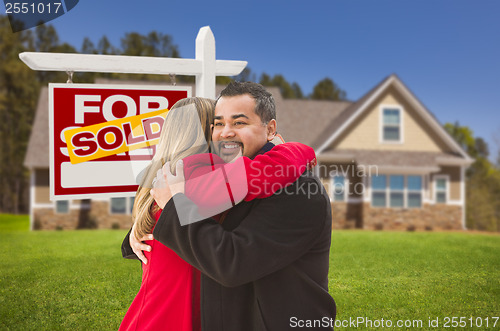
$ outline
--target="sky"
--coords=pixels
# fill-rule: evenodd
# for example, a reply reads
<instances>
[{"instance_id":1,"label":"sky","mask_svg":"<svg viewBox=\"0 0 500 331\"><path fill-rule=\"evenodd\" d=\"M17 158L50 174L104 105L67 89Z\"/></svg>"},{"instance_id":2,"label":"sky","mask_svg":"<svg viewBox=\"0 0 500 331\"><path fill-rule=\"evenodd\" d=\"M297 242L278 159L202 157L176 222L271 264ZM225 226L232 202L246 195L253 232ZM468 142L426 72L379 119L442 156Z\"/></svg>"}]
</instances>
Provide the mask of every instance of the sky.
<instances>
[{"instance_id":1,"label":"sky","mask_svg":"<svg viewBox=\"0 0 500 331\"><path fill-rule=\"evenodd\" d=\"M150 0L142 1L118 0L82 0L71 11L51 22L58 32L60 40L80 49L85 36L95 43L105 34L114 46L120 46L120 39L128 32L148 33L154 30L171 35L179 48L181 57L194 59L196 35L201 27L209 25L215 35L217 59L232 60L246 60L251 70L259 76L262 72L284 75L289 82L297 82L307 96L317 82L326 77L333 79L339 87L346 91L348 100L356 100L387 76L395 72L441 123L458 122L471 128L475 135L486 140L495 159L500 143L500 6L499 0L371 0L247 1Z\"/></svg>"}]
</instances>

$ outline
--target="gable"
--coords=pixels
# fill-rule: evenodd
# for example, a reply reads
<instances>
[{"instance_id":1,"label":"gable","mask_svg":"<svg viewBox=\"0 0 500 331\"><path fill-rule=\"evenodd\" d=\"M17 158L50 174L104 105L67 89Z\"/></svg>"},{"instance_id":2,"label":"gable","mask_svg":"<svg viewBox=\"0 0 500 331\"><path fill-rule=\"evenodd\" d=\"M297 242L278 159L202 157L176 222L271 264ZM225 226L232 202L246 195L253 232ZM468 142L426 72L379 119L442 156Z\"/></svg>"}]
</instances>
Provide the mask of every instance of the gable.
<instances>
[{"instance_id":1,"label":"gable","mask_svg":"<svg viewBox=\"0 0 500 331\"><path fill-rule=\"evenodd\" d=\"M398 90L391 85L382 93L368 105L362 115L358 117L328 149L334 149L338 150L347 149L368 149L394 151L410 151L451 153L453 152L449 145L444 142L423 118L413 105L408 102ZM400 109L400 128L401 142L384 142L383 136L382 120L384 108Z\"/></svg>"}]
</instances>

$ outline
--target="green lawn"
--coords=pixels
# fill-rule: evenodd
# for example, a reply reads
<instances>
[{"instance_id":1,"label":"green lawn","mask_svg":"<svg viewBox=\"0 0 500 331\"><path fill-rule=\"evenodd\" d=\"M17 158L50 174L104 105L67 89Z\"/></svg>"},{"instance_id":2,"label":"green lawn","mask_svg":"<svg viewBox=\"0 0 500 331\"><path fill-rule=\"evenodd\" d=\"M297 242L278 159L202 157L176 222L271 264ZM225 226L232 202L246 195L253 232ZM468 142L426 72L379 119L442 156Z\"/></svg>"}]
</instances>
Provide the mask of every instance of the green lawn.
<instances>
[{"instance_id":1,"label":"green lawn","mask_svg":"<svg viewBox=\"0 0 500 331\"><path fill-rule=\"evenodd\" d=\"M500 329L500 320L494 328L492 317L500 316L500 236L462 233L384 232L352 231L333 231L329 289L337 304L339 322L361 317L375 321L391 320L394 327L397 320L422 320L423 329L428 329L429 316L433 321L438 317L441 330L446 317L465 317L470 325L469 317L482 318L483 329ZM0 215L0 329L31 330L73 329L86 330L116 329L140 285L141 270L137 261L122 260L119 247L126 231L116 230L43 231L29 232L27 216ZM363 329L367 322L362 322L357 329ZM487 317L490 328L484 328Z\"/></svg>"}]
</instances>

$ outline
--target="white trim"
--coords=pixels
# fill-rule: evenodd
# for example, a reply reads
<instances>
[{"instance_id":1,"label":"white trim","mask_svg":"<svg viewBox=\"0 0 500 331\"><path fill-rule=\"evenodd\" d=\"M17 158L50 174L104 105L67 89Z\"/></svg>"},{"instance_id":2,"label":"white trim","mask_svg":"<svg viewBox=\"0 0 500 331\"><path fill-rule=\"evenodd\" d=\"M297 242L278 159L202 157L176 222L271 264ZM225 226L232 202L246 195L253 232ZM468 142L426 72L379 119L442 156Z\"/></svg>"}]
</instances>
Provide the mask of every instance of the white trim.
<instances>
[{"instance_id":1,"label":"white trim","mask_svg":"<svg viewBox=\"0 0 500 331\"><path fill-rule=\"evenodd\" d=\"M196 76L202 71L203 63L203 59L193 59L143 56L109 55L92 54L33 52L23 52L19 54L19 58L30 68L37 71L62 71L85 72L120 73L147 74L167 75L173 73L180 75L187 75ZM242 72L248 62L244 61L222 60L215 60L215 76L235 76Z\"/></svg>"},{"instance_id":2,"label":"white trim","mask_svg":"<svg viewBox=\"0 0 500 331\"><path fill-rule=\"evenodd\" d=\"M460 167L461 171L461 181L460 186L461 190L462 208L462 228L467 231L466 220L466 199L465 180L465 168L466 167L462 166Z\"/></svg>"},{"instance_id":3,"label":"white trim","mask_svg":"<svg viewBox=\"0 0 500 331\"><path fill-rule=\"evenodd\" d=\"M452 202L449 197L450 195L450 175L444 174L438 174L433 176L433 199L435 204L441 204L437 202L437 179L440 179L444 178L446 181L446 200L445 205L452 204Z\"/></svg>"},{"instance_id":4,"label":"white trim","mask_svg":"<svg viewBox=\"0 0 500 331\"><path fill-rule=\"evenodd\" d=\"M363 176L363 184L365 189L364 192L364 197L362 198L364 202L371 203L371 185L368 185L372 182L368 180L368 176Z\"/></svg>"},{"instance_id":5,"label":"white trim","mask_svg":"<svg viewBox=\"0 0 500 331\"><path fill-rule=\"evenodd\" d=\"M323 151L349 127L367 108L389 85L395 82L395 87L413 104L415 108L422 116L425 121L427 121L436 132L453 150L457 151L469 162L473 162L469 155L463 150L437 121L431 114L429 110L425 108L399 79L395 75L391 75L373 94L370 98L368 98L360 108L337 130L317 149L316 154L318 155Z\"/></svg>"},{"instance_id":6,"label":"white trim","mask_svg":"<svg viewBox=\"0 0 500 331\"><path fill-rule=\"evenodd\" d=\"M469 166L470 164L474 162L474 160L472 159L464 160L466 159L452 159L445 157L436 157L436 161L439 165L448 166Z\"/></svg>"},{"instance_id":7,"label":"white trim","mask_svg":"<svg viewBox=\"0 0 500 331\"><path fill-rule=\"evenodd\" d=\"M381 104L379 107L379 144L404 144L404 109L401 105L396 105ZM399 137L399 141L388 141L384 140L384 122L383 118L385 109L395 109L399 111L400 117L399 130L400 128Z\"/></svg>"},{"instance_id":8,"label":"white trim","mask_svg":"<svg viewBox=\"0 0 500 331\"><path fill-rule=\"evenodd\" d=\"M354 154L333 155L331 155L333 154L322 154L317 156L318 161L329 162L351 162L355 159ZM318 154L318 152L315 153Z\"/></svg>"},{"instance_id":9,"label":"white trim","mask_svg":"<svg viewBox=\"0 0 500 331\"><path fill-rule=\"evenodd\" d=\"M400 174L419 175L423 175L431 173L440 171L442 169L438 167L427 167L405 166L379 166L377 167L378 169L380 174L388 174L386 173L393 174Z\"/></svg>"},{"instance_id":10,"label":"white trim","mask_svg":"<svg viewBox=\"0 0 500 331\"><path fill-rule=\"evenodd\" d=\"M34 229L34 215L35 195L35 170L32 168L30 168L30 208L30 230L33 231Z\"/></svg>"},{"instance_id":11,"label":"white trim","mask_svg":"<svg viewBox=\"0 0 500 331\"><path fill-rule=\"evenodd\" d=\"M33 205L33 209L41 208L48 209L53 209L54 207L54 203L34 203Z\"/></svg>"},{"instance_id":12,"label":"white trim","mask_svg":"<svg viewBox=\"0 0 500 331\"><path fill-rule=\"evenodd\" d=\"M451 200L449 201L448 201L447 205L449 205L462 206L464 204L463 200Z\"/></svg>"},{"instance_id":13,"label":"white trim","mask_svg":"<svg viewBox=\"0 0 500 331\"><path fill-rule=\"evenodd\" d=\"M348 198L347 203L352 204L358 204L363 203L363 199L361 198Z\"/></svg>"},{"instance_id":14,"label":"white trim","mask_svg":"<svg viewBox=\"0 0 500 331\"><path fill-rule=\"evenodd\" d=\"M391 84L394 79L394 76L391 76L366 102L356 111L356 113L351 116L347 121L342 124L340 128L333 133L318 149L316 153L318 155L324 150L355 120L360 114L364 112L368 105L378 97L387 87L387 86Z\"/></svg>"}]
</instances>

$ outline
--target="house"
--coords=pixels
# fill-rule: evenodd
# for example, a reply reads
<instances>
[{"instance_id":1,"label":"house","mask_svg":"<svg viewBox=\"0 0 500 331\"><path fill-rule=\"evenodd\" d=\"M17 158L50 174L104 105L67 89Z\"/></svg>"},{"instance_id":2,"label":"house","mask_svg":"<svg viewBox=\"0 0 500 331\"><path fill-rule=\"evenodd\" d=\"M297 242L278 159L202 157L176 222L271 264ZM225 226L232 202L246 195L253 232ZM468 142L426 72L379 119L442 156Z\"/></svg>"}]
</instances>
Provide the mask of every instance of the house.
<instances>
[{"instance_id":1,"label":"house","mask_svg":"<svg viewBox=\"0 0 500 331\"><path fill-rule=\"evenodd\" d=\"M312 146L316 151L318 163L315 169L330 196L334 228L394 229L398 230L465 229L465 170L473 161L460 146L453 140L429 111L396 75L391 75L378 84L356 102L283 99L278 88L268 88L276 100L278 131L287 141L297 141ZM59 201L49 201L48 95L46 87L41 92L25 162L31 173L31 229L72 229L82 227L115 228L130 228L133 198L113 198L85 200ZM99 80L100 84L119 83L134 85L142 82L122 82Z\"/></svg>"},{"instance_id":2,"label":"house","mask_svg":"<svg viewBox=\"0 0 500 331\"><path fill-rule=\"evenodd\" d=\"M316 169L332 201L333 228L394 229L398 230L465 229L465 170L473 161L445 130L432 114L396 75L390 75L357 101L352 103L283 100L277 120L283 127L282 135L289 140L296 139L315 148L319 164Z\"/></svg>"}]
</instances>

